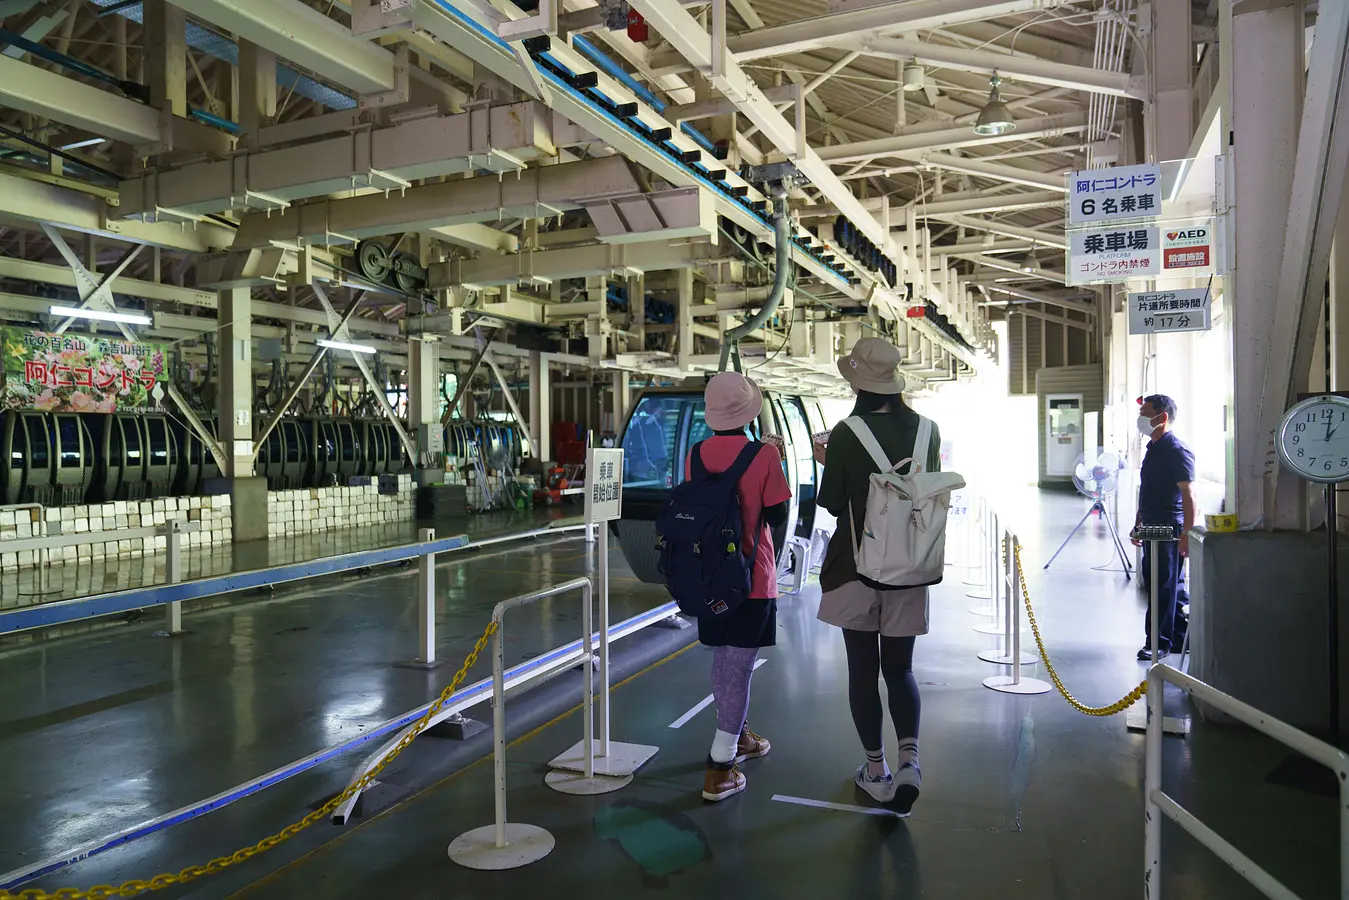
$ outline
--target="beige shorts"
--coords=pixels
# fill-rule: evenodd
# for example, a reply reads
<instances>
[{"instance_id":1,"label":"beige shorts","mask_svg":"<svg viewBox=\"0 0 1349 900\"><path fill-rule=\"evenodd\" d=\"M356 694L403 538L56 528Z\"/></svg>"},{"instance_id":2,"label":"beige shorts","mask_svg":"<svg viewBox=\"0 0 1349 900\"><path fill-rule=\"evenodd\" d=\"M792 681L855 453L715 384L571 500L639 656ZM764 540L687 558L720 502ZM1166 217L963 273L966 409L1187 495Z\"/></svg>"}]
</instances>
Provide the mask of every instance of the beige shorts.
<instances>
[{"instance_id":1,"label":"beige shorts","mask_svg":"<svg viewBox=\"0 0 1349 900\"><path fill-rule=\"evenodd\" d=\"M907 637L927 634L929 629L928 618L929 608L928 589L924 587L885 591L879 591L867 586L860 581L853 581L822 595L818 616L822 622L846 629L868 632L877 632L886 637Z\"/></svg>"}]
</instances>

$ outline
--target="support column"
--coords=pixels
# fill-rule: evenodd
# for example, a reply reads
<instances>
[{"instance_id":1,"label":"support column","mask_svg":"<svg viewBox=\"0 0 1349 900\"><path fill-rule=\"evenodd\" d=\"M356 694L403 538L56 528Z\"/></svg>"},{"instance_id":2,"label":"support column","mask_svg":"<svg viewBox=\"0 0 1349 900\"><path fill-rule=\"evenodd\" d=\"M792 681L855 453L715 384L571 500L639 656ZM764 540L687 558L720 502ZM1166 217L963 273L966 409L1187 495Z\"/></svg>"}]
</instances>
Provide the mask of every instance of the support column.
<instances>
[{"instance_id":1,"label":"support column","mask_svg":"<svg viewBox=\"0 0 1349 900\"><path fill-rule=\"evenodd\" d=\"M414 433L418 449L418 459L414 461L414 479L419 484L432 484L441 482L444 476L443 439L439 416L440 376L439 342L414 339L409 340L410 360L408 375L409 401L408 405L409 423ZM442 435L441 452L432 452L430 448L435 434Z\"/></svg>"},{"instance_id":2,"label":"support column","mask_svg":"<svg viewBox=\"0 0 1349 900\"><path fill-rule=\"evenodd\" d=\"M677 339L678 363L680 371L687 373L693 370L691 362L694 347L693 312L693 272L691 268L675 269L677 292L677 316L678 328Z\"/></svg>"},{"instance_id":3,"label":"support column","mask_svg":"<svg viewBox=\"0 0 1349 900\"><path fill-rule=\"evenodd\" d=\"M612 378L613 416L613 429L616 440L621 434L630 412L630 384L629 373L622 371L614 371Z\"/></svg>"},{"instance_id":4,"label":"support column","mask_svg":"<svg viewBox=\"0 0 1349 900\"><path fill-rule=\"evenodd\" d=\"M548 358L540 352L533 351L529 358L530 398L530 426L532 442L537 451L537 457L540 462L546 464L551 461L551 383Z\"/></svg>"},{"instance_id":5,"label":"support column","mask_svg":"<svg viewBox=\"0 0 1349 900\"><path fill-rule=\"evenodd\" d=\"M186 15L182 9L163 0L147 0L143 5L143 35L145 68L150 91L150 104L158 109L170 111L175 116L187 116L187 72L185 32L186 28Z\"/></svg>"},{"instance_id":6,"label":"support column","mask_svg":"<svg viewBox=\"0 0 1349 900\"><path fill-rule=\"evenodd\" d=\"M1151 40L1154 75L1153 82L1152 115L1145 115L1147 153L1157 161L1181 159L1187 157L1194 130L1192 100L1192 83L1195 53L1191 37L1191 9L1182 3L1162 1L1149 5L1152 22Z\"/></svg>"},{"instance_id":7,"label":"support column","mask_svg":"<svg viewBox=\"0 0 1349 900\"><path fill-rule=\"evenodd\" d=\"M267 487L265 478L255 477L253 466L253 387L251 335L251 294L248 287L219 291L218 300L219 343L221 353L217 402L219 409L219 438L226 457L226 469L221 472L225 487L232 496L233 536L236 542L268 538Z\"/></svg>"},{"instance_id":8,"label":"support column","mask_svg":"<svg viewBox=\"0 0 1349 900\"><path fill-rule=\"evenodd\" d=\"M1330 285L1329 308L1330 345L1329 350L1330 390L1349 390L1349 196L1342 198L1329 270Z\"/></svg>"},{"instance_id":9,"label":"support column","mask_svg":"<svg viewBox=\"0 0 1349 900\"><path fill-rule=\"evenodd\" d=\"M628 347L629 352L644 352L646 348L645 343L646 330L645 315L645 282L643 274L636 274L628 277L626 285L630 315L630 322L627 330L634 336Z\"/></svg>"},{"instance_id":10,"label":"support column","mask_svg":"<svg viewBox=\"0 0 1349 900\"><path fill-rule=\"evenodd\" d=\"M275 116L277 107L276 69L277 65L275 54L248 41L242 39L239 44L239 64L238 68L239 88L239 123L251 145L256 147L257 131Z\"/></svg>"},{"instance_id":11,"label":"support column","mask_svg":"<svg viewBox=\"0 0 1349 900\"><path fill-rule=\"evenodd\" d=\"M1229 247L1235 264L1224 279L1233 345L1233 426L1229 432L1227 510L1238 514L1242 526L1262 524L1265 511L1265 470L1269 462L1266 436L1260 433L1260 409L1270 345L1276 317L1283 244L1293 180L1303 92L1303 19L1301 3L1244 2L1233 6L1222 4L1222 60L1230 95L1223 107L1223 145L1230 148Z\"/></svg>"}]
</instances>

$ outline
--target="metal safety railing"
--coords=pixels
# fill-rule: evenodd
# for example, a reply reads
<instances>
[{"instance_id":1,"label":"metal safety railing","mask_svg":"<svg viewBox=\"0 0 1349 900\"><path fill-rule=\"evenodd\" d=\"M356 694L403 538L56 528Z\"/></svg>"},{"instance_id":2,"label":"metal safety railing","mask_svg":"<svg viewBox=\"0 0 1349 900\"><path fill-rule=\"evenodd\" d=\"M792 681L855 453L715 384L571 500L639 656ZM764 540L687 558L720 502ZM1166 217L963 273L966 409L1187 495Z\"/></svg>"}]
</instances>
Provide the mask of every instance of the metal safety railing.
<instances>
[{"instance_id":1,"label":"metal safety railing","mask_svg":"<svg viewBox=\"0 0 1349 900\"><path fill-rule=\"evenodd\" d=\"M1168 817L1240 874L1247 881L1273 900L1300 900L1298 896L1162 790L1162 754L1164 727L1161 705L1164 683L1169 683L1324 766L1332 771L1339 789L1340 837L1340 897L1349 897L1349 755L1344 752L1229 695L1170 666L1159 664L1152 667L1146 680L1149 708L1146 736L1145 773L1145 853L1144 896L1150 900L1162 898L1161 868L1162 814Z\"/></svg>"}]
</instances>

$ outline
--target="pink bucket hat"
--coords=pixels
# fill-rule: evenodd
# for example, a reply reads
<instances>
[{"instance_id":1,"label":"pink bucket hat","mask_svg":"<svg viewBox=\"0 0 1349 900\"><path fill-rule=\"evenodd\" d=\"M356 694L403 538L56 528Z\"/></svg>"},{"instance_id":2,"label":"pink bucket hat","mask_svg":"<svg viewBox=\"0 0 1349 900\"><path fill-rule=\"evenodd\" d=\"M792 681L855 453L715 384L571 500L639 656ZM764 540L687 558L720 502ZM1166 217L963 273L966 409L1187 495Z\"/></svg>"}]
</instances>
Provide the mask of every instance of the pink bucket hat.
<instances>
[{"instance_id":1,"label":"pink bucket hat","mask_svg":"<svg viewBox=\"0 0 1349 900\"><path fill-rule=\"evenodd\" d=\"M705 408L704 417L708 426L715 431L727 431L743 428L758 417L762 408L763 398L760 389L750 380L740 373L724 372L711 377L705 388Z\"/></svg>"}]
</instances>

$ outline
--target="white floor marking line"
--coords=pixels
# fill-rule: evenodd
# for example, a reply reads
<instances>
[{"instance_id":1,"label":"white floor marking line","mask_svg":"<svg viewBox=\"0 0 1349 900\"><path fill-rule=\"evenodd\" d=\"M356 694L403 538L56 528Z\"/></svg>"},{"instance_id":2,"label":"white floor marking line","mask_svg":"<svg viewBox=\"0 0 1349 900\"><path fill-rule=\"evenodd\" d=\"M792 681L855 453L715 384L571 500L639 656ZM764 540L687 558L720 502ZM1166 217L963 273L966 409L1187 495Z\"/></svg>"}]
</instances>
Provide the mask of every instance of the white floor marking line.
<instances>
[{"instance_id":1,"label":"white floor marking line","mask_svg":"<svg viewBox=\"0 0 1349 900\"><path fill-rule=\"evenodd\" d=\"M810 807L884 817L904 818L899 813L881 808L856 806L782 795L774 795L771 799L775 801Z\"/></svg>"},{"instance_id":2,"label":"white floor marking line","mask_svg":"<svg viewBox=\"0 0 1349 900\"><path fill-rule=\"evenodd\" d=\"M714 702L714 695L710 694L674 722L668 726L672 729L679 729ZM756 670L768 662L767 658L760 658L755 661L753 668Z\"/></svg>"}]
</instances>

